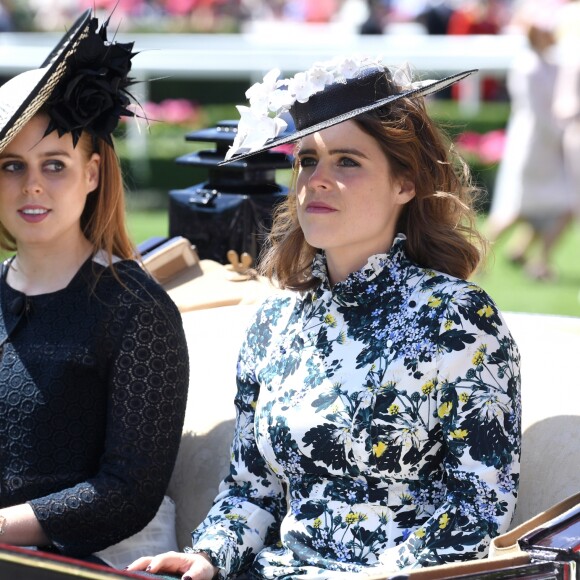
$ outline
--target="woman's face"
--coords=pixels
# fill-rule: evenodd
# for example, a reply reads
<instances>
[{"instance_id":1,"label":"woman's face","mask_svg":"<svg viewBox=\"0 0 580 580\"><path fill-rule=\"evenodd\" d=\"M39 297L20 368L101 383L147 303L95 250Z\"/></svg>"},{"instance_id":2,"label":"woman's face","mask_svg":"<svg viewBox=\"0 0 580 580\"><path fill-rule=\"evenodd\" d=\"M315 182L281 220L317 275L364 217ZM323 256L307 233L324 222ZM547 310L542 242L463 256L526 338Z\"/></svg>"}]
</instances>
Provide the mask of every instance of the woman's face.
<instances>
[{"instance_id":1,"label":"woman's face","mask_svg":"<svg viewBox=\"0 0 580 580\"><path fill-rule=\"evenodd\" d=\"M388 251L394 238L397 220L402 208L415 194L414 183L408 179L394 177L388 160L375 139L360 129L354 121L349 120L303 138L297 153L299 167L296 186L298 219L306 240L311 246L325 250L331 283L335 283L345 279L348 274L361 268L371 255Z\"/></svg>"},{"instance_id":2,"label":"woman's face","mask_svg":"<svg viewBox=\"0 0 580 580\"><path fill-rule=\"evenodd\" d=\"M15 239L18 247L41 245L46 250L53 245L64 245L78 242L81 233L80 218L85 206L87 195L98 186L99 154L92 154L89 160L81 144L73 148L71 136L67 134L61 137L55 131L43 138L49 119L44 115L35 115L0 154L0 221Z\"/></svg>"}]
</instances>

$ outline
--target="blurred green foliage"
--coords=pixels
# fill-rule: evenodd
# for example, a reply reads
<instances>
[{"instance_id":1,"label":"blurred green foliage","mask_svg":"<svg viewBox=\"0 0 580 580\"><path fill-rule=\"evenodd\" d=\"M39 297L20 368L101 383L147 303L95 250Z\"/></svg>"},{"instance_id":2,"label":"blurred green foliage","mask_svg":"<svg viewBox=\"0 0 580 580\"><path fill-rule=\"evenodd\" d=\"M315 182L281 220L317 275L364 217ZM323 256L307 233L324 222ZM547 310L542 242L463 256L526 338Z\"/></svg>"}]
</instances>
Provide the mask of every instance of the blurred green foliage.
<instances>
[{"instance_id":1,"label":"blurred green foliage","mask_svg":"<svg viewBox=\"0 0 580 580\"><path fill-rule=\"evenodd\" d=\"M472 111L463 107L457 101L438 99L433 99L428 106L431 114L447 132L452 137L456 137L460 132L469 131L483 134L496 129L505 128L509 117L510 107L509 102L482 102L476 111Z\"/></svg>"}]
</instances>

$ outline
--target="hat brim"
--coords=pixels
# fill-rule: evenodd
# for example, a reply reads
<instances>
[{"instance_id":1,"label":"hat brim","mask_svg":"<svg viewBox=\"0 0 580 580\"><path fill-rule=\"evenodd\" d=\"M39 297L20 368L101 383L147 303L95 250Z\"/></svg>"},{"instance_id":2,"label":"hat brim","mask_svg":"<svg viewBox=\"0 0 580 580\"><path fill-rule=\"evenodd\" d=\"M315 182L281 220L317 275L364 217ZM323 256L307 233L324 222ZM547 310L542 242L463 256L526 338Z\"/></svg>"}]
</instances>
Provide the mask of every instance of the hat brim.
<instances>
[{"instance_id":1,"label":"hat brim","mask_svg":"<svg viewBox=\"0 0 580 580\"><path fill-rule=\"evenodd\" d=\"M472 69L448 76L442 79L423 84L419 87L410 89L378 100L369 105L357 108L300 130L295 131L290 134L274 139L268 142L260 148L252 151L234 155L233 157L218 164L219 165L231 165L273 148L296 141L301 138L353 118L359 115L381 107L404 98L421 97L426 96L439 91L459 81L476 72L478 69ZM245 166L248 164L244 163L240 166Z\"/></svg>"},{"instance_id":2,"label":"hat brim","mask_svg":"<svg viewBox=\"0 0 580 580\"><path fill-rule=\"evenodd\" d=\"M40 68L17 75L0 87L0 152L4 149L23 127L38 111L50 96L54 87L66 72L67 60L73 53L80 40L88 34L92 11L88 9L80 16L59 42L42 64Z\"/></svg>"}]
</instances>

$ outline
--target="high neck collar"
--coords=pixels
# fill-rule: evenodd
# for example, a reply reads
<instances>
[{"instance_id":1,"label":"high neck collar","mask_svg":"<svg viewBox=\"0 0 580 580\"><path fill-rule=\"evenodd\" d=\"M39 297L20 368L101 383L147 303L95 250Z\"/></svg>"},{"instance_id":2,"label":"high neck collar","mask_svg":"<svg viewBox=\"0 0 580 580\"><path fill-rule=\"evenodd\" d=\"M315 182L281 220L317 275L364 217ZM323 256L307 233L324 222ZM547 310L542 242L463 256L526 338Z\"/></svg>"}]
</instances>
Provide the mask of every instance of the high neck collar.
<instances>
[{"instance_id":1,"label":"high neck collar","mask_svg":"<svg viewBox=\"0 0 580 580\"><path fill-rule=\"evenodd\" d=\"M369 257L365 265L357 271L353 272L343 281L337 283L331 287L328 276L326 259L323 252L319 252L314 259L312 269L313 276L320 279L321 283L316 292L331 293L334 300L343 304L357 304L365 301L365 297L371 297L375 281L380 277L382 282L392 286L399 286L402 282L401 272L404 264L409 262L405 250L406 235L402 234L397 234L390 249L385 253L375 254Z\"/></svg>"}]
</instances>

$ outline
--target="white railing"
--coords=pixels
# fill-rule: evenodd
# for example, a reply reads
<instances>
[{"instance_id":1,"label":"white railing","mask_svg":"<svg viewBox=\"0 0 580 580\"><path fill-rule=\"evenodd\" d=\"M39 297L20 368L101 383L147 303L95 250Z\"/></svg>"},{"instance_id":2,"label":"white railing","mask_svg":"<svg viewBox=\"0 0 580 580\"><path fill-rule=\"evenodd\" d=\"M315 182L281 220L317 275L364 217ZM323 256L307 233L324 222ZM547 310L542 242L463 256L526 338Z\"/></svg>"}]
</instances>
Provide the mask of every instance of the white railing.
<instances>
[{"instance_id":1,"label":"white railing","mask_svg":"<svg viewBox=\"0 0 580 580\"><path fill-rule=\"evenodd\" d=\"M286 23L267 23L252 33L230 34L119 34L117 40L122 41L133 40L139 53L133 60L133 73L142 81L140 97L146 99L148 94L148 81L154 78L203 79L248 79L249 83L261 79L265 72L276 66L288 75L307 68L314 62L346 54L366 54L382 57L387 64L397 65L407 62L424 75L440 76L468 69L479 69L481 74L503 77L525 42L523 36L515 34L491 36L431 36L423 34L388 34L377 36L363 36L340 24L322 26ZM0 38L0 76L7 77L40 65L60 38L60 34L46 33L1 33ZM460 102L465 110L475 113L478 109L480 97L478 76L474 75L461 84Z\"/></svg>"},{"instance_id":2,"label":"white railing","mask_svg":"<svg viewBox=\"0 0 580 580\"><path fill-rule=\"evenodd\" d=\"M146 78L167 74L175 77L186 78L259 78L268 70L276 66L289 74L307 68L315 61L350 53L361 53L380 56L391 65L409 61L417 70L443 74L473 68L489 74L504 75L516 54L524 46L524 39L520 35L476 36L430 36L421 34L366 36L355 34L338 26L277 26L273 23L270 29L251 34L148 34L118 35L119 41L134 40L136 49L141 52L134 58L134 69ZM59 39L61 35L50 33L0 33L0 75L9 76L30 68L38 67Z\"/></svg>"}]
</instances>

